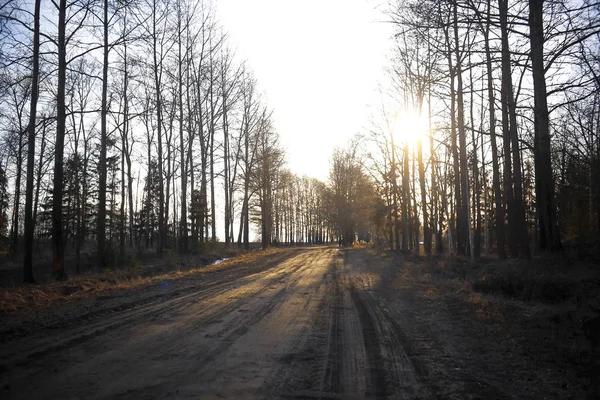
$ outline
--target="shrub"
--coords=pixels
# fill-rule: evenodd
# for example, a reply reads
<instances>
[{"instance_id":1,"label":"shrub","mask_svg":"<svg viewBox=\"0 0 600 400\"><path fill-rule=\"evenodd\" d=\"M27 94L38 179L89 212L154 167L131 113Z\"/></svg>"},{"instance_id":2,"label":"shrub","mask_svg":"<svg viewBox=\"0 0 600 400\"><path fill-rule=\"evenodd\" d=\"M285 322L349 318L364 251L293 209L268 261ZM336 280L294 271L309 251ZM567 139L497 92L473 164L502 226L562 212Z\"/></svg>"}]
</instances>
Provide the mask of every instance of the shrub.
<instances>
[{"instance_id":1,"label":"shrub","mask_svg":"<svg viewBox=\"0 0 600 400\"><path fill-rule=\"evenodd\" d=\"M578 285L576 279L553 269L543 270L542 268L525 264L498 266L487 267L485 272L472 278L472 290L483 293L497 293L527 301L539 301L551 304L563 302L574 297L578 291Z\"/></svg>"}]
</instances>

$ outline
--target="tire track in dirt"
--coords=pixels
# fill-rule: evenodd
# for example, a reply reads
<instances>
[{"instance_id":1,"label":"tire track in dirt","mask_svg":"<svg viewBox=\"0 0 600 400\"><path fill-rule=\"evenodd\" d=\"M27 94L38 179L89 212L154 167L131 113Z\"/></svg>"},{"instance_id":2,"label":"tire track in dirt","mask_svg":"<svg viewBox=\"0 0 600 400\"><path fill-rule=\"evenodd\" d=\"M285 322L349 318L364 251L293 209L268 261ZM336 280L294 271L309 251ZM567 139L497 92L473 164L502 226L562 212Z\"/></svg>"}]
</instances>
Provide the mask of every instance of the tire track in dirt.
<instances>
[{"instance_id":1,"label":"tire track in dirt","mask_svg":"<svg viewBox=\"0 0 600 400\"><path fill-rule=\"evenodd\" d=\"M194 292L175 295L165 301L109 315L105 320L92 322L52 334L45 340L38 338L18 351L38 348L38 352L13 357L5 363L10 366L0 378L0 398L7 398L146 398L217 398L318 399L387 398L435 398L424 368L416 361L409 341L398 322L394 321L377 295L376 279L365 274L361 266L366 260L349 260L336 248L305 249L269 269L241 276L231 273L228 280L199 288ZM23 392L1 389L7 383Z\"/></svg>"},{"instance_id":2,"label":"tire track in dirt","mask_svg":"<svg viewBox=\"0 0 600 400\"><path fill-rule=\"evenodd\" d=\"M351 286L350 294L353 304L357 312L362 330L362 334L369 368L369 384L370 388L369 393L372 393L376 399L381 399L385 398L387 394L386 385L386 372L384 368L384 364L383 357L380 345L380 336L367 309L361 300L355 288Z\"/></svg>"},{"instance_id":3,"label":"tire track in dirt","mask_svg":"<svg viewBox=\"0 0 600 400\"><path fill-rule=\"evenodd\" d=\"M399 343L387 348L403 350L394 356L399 362L389 368L397 378L392 378L402 383L403 369L408 368L414 371L420 389L408 397L413 398L504 398L519 397L508 393L502 382L506 383L507 369L497 364L487 365L480 355L483 351L472 347L474 333L468 334L456 315L449 314L444 303L433 303L420 287L410 287L411 283L398 279L398 273L402 271L403 265L378 264L376 257L364 251L347 251L346 257L348 264L355 272L353 281L362 299L383 331L388 331L392 343ZM396 391L400 397L405 390L401 387ZM502 371L494 382L494 375L498 369Z\"/></svg>"},{"instance_id":4,"label":"tire track in dirt","mask_svg":"<svg viewBox=\"0 0 600 400\"><path fill-rule=\"evenodd\" d=\"M34 336L41 330L65 329L79 326L95 319L104 318L113 314L146 307L191 293L196 293L212 287L230 283L236 279L242 279L257 273L262 273L273 268L305 250L301 248L295 248L272 254L248 266L243 265L207 272L200 275L192 275L179 280L165 280L166 286L161 284L139 289L128 289L122 290L116 294L104 294L83 302L88 304L81 310L72 310L66 313L55 312L54 319L51 314L45 316L45 323L26 318L16 318L17 324L13 323L0 326L0 343L15 341L21 338ZM70 308L75 308L76 303Z\"/></svg>"},{"instance_id":5,"label":"tire track in dirt","mask_svg":"<svg viewBox=\"0 0 600 400\"><path fill-rule=\"evenodd\" d=\"M166 313L172 312L181 306L187 304L191 301L197 301L215 294L214 292L204 293L199 295L197 289L193 293L182 296L178 293L168 296L164 302L141 306L134 309L125 311L116 315L114 313L105 320L90 323L81 328L75 328L72 332L62 333L45 338L40 341L35 340L26 348L16 345L6 346L6 353L4 345L1 350L4 369L22 365L49 354L84 342L88 339L104 334L129 324L134 324L139 320L151 316L150 321ZM226 291L230 282L210 286L213 291ZM50 332L60 329L58 327L50 328ZM194 300L190 300L193 296Z\"/></svg>"},{"instance_id":6,"label":"tire track in dirt","mask_svg":"<svg viewBox=\"0 0 600 400\"><path fill-rule=\"evenodd\" d=\"M108 335L110 331L121 328L121 335L149 322L155 324L165 316L172 318L192 307L197 307L216 297L223 296L239 287L244 287L247 291L235 301L221 302L211 306L210 302L197 313L192 316L198 320L196 324L187 325L184 330L174 330L171 335L166 335L167 342L200 325L205 325L215 321L218 316L231 312L245 302L247 298L259 295L275 285L282 286L291 275L306 267L318 253L302 253L272 269L248 276L240 280L205 287L193 293L173 298L164 302L116 314L109 319L89 324L73 330L69 333L58 333L51 338L59 340L32 341L30 348L37 349L32 351L20 348L18 354L10 359L3 356L3 360L7 366L5 370L10 371L20 366L24 366L44 357L61 350L73 347L78 347L86 341L93 338L97 339ZM220 336L225 336L226 342L231 342L245 333L247 326L258 321L272 310L286 288L278 290L273 302L266 303L266 307L259 308L254 315L254 319L243 318L238 322L239 327L233 330L226 336L222 331ZM208 358L217 356L218 352L227 348L223 346L218 346L206 354ZM252 286L252 282L260 281L259 285ZM112 340L109 335L108 341Z\"/></svg>"},{"instance_id":7,"label":"tire track in dirt","mask_svg":"<svg viewBox=\"0 0 600 400\"><path fill-rule=\"evenodd\" d=\"M344 274L343 260L337 249L324 277L326 292L315 311L310 328L306 330L306 339L300 342L301 347L296 347L286 360L286 364L280 367L267 386L269 395L263 398L299 398L303 399L316 398L320 399L353 398L386 398L385 371L376 329L363 303L357 299Z\"/></svg>"},{"instance_id":8,"label":"tire track in dirt","mask_svg":"<svg viewBox=\"0 0 600 400\"><path fill-rule=\"evenodd\" d=\"M174 335L153 340L151 344L157 350L160 363L171 354L182 354L190 350L194 352L186 366L180 367L161 382L136 388L119 394L118 398L137 398L141 397L161 398L165 396L192 397L199 395L211 397L224 395L210 389L228 369L222 367L223 363L232 358L229 354L231 348L241 341L268 315L283 302L296 281L287 279L306 270L317 254L308 254L291 261L280 267L281 271L274 271L270 276L243 284L235 284L236 288L242 288L243 294L238 290L224 293L221 298L211 296L210 301L220 305L225 301L225 306L205 309L199 313L209 317L196 321L189 321L179 329L169 329ZM276 291L265 296L259 296L278 285Z\"/></svg>"},{"instance_id":9,"label":"tire track in dirt","mask_svg":"<svg viewBox=\"0 0 600 400\"><path fill-rule=\"evenodd\" d=\"M371 376L379 388L374 394L379 398L409 398L428 399L437 397L435 385L429 378L428 370L419 361L411 342L405 334L400 324L388 312L384 298L378 297L384 294L380 291L383 280L387 279L385 275L374 274L372 260L366 260L363 252L352 252L346 251L344 255L345 267L347 271L349 289L353 300L361 318L361 323L371 334L365 333L365 347L373 349L367 353L373 362L369 364L375 367ZM383 374L377 372L381 368Z\"/></svg>"},{"instance_id":10,"label":"tire track in dirt","mask_svg":"<svg viewBox=\"0 0 600 400\"><path fill-rule=\"evenodd\" d=\"M204 362L198 364L199 369L190 375L191 379L182 380L179 385L179 393L199 396L235 398L260 396L265 390L265 382L273 381L274 371L278 366L286 362L286 356L302 341L317 299L324 294L320 272L321 265L331 256L327 253L319 252L309 259L303 267L296 270L282 289L267 299L257 298L244 305L244 315L251 315L250 319L235 318L223 332L230 332L215 349L210 352L208 357L203 357Z\"/></svg>"},{"instance_id":11,"label":"tire track in dirt","mask_svg":"<svg viewBox=\"0 0 600 400\"><path fill-rule=\"evenodd\" d=\"M332 314L334 308L336 288L336 272L335 257L337 257L337 249L331 249L321 264L321 268L317 270L319 282L311 299L307 299L307 305L306 324L296 331L296 337L291 340L286 352L279 357L278 363L264 383L261 390L263 399L290 398L329 398L330 393L324 393L323 388L330 363L329 355Z\"/></svg>"},{"instance_id":12,"label":"tire track in dirt","mask_svg":"<svg viewBox=\"0 0 600 400\"><path fill-rule=\"evenodd\" d=\"M310 258L307 257L297 261L297 265L287 269L284 274L280 274L274 280L263 286L251 294L237 299L239 300L230 303L210 315L206 322L207 323L219 322L219 320L237 309L242 312L243 317L235 318L214 336L219 337L223 337L223 343L210 351L204 355L203 360L209 362L214 360L216 356L224 351L240 337L248 332L249 328L257 323L278 306L291 288L289 282L285 287L280 289L274 294L272 294L268 301L260 301L260 295L272 288L273 285L277 285L288 279L291 275L301 273L304 269L308 268L316 256L315 254ZM250 298L258 299L257 301L247 300ZM241 305L245 308L240 309ZM256 305L249 303L257 303Z\"/></svg>"},{"instance_id":13,"label":"tire track in dirt","mask_svg":"<svg viewBox=\"0 0 600 400\"><path fill-rule=\"evenodd\" d=\"M343 347L343 322L342 320L344 311L343 300L343 294L341 286L340 272L337 264L334 260L333 271L334 283L332 304L330 306L329 330L327 348L327 352L325 371L321 385L321 392L337 393L341 393L341 383Z\"/></svg>"}]
</instances>

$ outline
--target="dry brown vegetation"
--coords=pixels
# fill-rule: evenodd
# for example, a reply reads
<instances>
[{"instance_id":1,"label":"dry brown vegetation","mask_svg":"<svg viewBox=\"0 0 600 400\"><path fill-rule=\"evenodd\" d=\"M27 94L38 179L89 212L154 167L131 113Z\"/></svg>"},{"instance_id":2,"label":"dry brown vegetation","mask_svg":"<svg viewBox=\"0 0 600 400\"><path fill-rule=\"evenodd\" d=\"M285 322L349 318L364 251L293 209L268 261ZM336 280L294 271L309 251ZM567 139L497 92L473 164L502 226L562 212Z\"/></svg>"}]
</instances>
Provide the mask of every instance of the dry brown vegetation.
<instances>
[{"instance_id":1,"label":"dry brown vegetation","mask_svg":"<svg viewBox=\"0 0 600 400\"><path fill-rule=\"evenodd\" d=\"M600 269L580 250L538 257L530 261L503 261L484 259L473 265L465 258L426 257L403 253L367 249L372 258L368 263L393 270L386 279L388 287L396 293L394 303L410 305L398 314L407 335L438 341L433 352L422 350L437 362L429 363L434 374L453 374L443 369L450 350L458 351L456 358L467 364L456 366L461 369L481 362L481 376L472 379L488 380L517 398L542 398L552 393L549 398L598 398L592 393L600 393L600 384L596 381L600 373L600 311L596 308L600 297ZM485 398L505 398L490 394Z\"/></svg>"},{"instance_id":2,"label":"dry brown vegetation","mask_svg":"<svg viewBox=\"0 0 600 400\"><path fill-rule=\"evenodd\" d=\"M488 341L498 340L508 348L515 348L534 367L565 371L564 388L576 381L583 387L592 387L600 371L600 267L594 257L598 255L591 246L577 246L564 252L536 257L529 261L521 260L502 261L483 259L473 265L465 258L427 257L389 253L377 255L398 268L394 285L400 290L408 285L420 288L424 297L439 303L456 315L469 314L466 318L475 321L485 328Z\"/></svg>"},{"instance_id":3,"label":"dry brown vegetation","mask_svg":"<svg viewBox=\"0 0 600 400\"><path fill-rule=\"evenodd\" d=\"M170 255L160 262L148 263L133 263L125 269L107 269L102 272L79 275L62 282L57 281L42 285L26 285L9 288L0 288L0 313L9 314L17 314L53 308L65 303L73 302L112 291L134 289L139 289L165 281L177 280L187 276L203 274L250 264L263 257L286 250L282 249L271 248L266 250L245 252L235 249L210 253L201 255L189 256ZM226 258L228 259L218 264L213 264L215 260Z\"/></svg>"}]
</instances>

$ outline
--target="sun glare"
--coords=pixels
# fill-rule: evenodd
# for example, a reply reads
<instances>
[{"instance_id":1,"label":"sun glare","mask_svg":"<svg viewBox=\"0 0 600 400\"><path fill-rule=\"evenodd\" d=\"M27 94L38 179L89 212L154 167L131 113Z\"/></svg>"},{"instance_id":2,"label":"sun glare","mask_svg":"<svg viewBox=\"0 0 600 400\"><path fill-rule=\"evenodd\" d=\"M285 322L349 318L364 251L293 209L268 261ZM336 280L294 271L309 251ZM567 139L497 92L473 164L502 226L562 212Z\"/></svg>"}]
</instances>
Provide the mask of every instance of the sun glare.
<instances>
[{"instance_id":1,"label":"sun glare","mask_svg":"<svg viewBox=\"0 0 600 400\"><path fill-rule=\"evenodd\" d=\"M426 118L415 113L406 113L406 114L399 116L394 127L394 132L395 140L399 142L398 144L405 143L409 145L413 145L417 143L419 139L424 139L428 133L428 122Z\"/></svg>"}]
</instances>

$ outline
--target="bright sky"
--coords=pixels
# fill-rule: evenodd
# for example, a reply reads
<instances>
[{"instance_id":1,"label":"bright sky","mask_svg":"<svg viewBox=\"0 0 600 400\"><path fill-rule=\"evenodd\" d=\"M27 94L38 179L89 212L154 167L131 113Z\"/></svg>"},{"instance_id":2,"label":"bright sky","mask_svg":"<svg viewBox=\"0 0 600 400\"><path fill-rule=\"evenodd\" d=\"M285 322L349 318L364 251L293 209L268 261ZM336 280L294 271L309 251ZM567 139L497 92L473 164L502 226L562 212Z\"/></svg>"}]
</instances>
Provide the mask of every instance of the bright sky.
<instances>
[{"instance_id":1,"label":"bright sky","mask_svg":"<svg viewBox=\"0 0 600 400\"><path fill-rule=\"evenodd\" d=\"M330 156L335 146L344 146L352 136L368 125L369 105L376 106L379 100L377 89L378 83L385 81L384 72L391 43L392 26L383 22L385 17L378 7L380 0L222 0L217 3L220 18L240 59L245 60L254 72L261 90L266 94L268 106L274 110L275 125L287 154L288 166L295 173L304 174L325 180L328 176Z\"/></svg>"}]
</instances>

